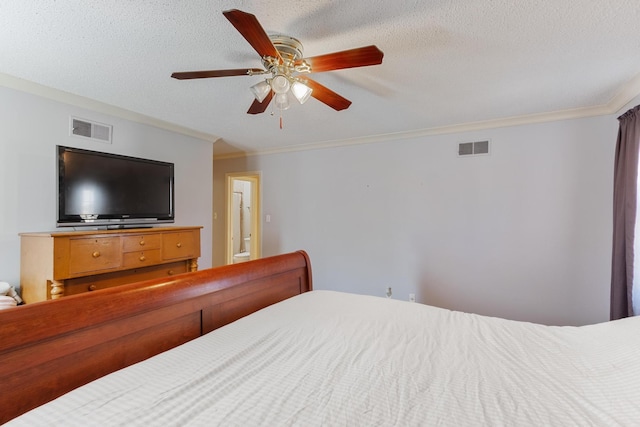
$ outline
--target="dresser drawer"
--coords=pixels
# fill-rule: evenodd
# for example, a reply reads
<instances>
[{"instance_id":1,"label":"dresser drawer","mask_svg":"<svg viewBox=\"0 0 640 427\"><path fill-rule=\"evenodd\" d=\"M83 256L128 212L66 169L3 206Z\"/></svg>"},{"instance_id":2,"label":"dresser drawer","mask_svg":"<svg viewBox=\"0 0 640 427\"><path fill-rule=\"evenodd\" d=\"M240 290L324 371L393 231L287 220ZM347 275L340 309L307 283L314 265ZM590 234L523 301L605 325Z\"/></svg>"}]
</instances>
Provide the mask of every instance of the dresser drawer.
<instances>
[{"instance_id":1,"label":"dresser drawer","mask_svg":"<svg viewBox=\"0 0 640 427\"><path fill-rule=\"evenodd\" d=\"M162 243L162 236L159 234L153 234L151 235L136 235L123 237L123 252L131 252L144 250L157 249L161 249Z\"/></svg>"},{"instance_id":2,"label":"dresser drawer","mask_svg":"<svg viewBox=\"0 0 640 427\"><path fill-rule=\"evenodd\" d=\"M199 256L198 249L199 243L194 232L177 232L173 233L163 233L162 255L165 260L185 258L191 258Z\"/></svg>"},{"instance_id":3,"label":"dresser drawer","mask_svg":"<svg viewBox=\"0 0 640 427\"><path fill-rule=\"evenodd\" d=\"M74 239L69 242L69 275L76 275L80 273L90 272L113 269L117 268L121 266L121 237L94 237L96 238Z\"/></svg>"},{"instance_id":4,"label":"dresser drawer","mask_svg":"<svg viewBox=\"0 0 640 427\"><path fill-rule=\"evenodd\" d=\"M130 270L71 279L65 282L65 295L71 295L108 288L125 284L137 282L156 278L169 277L173 275L187 272L188 270L186 261L180 261L171 263Z\"/></svg>"},{"instance_id":5,"label":"dresser drawer","mask_svg":"<svg viewBox=\"0 0 640 427\"><path fill-rule=\"evenodd\" d=\"M123 254L123 266L126 268L132 268L143 267L152 265L157 264L162 261L161 249L152 249L148 250L133 252L127 252Z\"/></svg>"}]
</instances>

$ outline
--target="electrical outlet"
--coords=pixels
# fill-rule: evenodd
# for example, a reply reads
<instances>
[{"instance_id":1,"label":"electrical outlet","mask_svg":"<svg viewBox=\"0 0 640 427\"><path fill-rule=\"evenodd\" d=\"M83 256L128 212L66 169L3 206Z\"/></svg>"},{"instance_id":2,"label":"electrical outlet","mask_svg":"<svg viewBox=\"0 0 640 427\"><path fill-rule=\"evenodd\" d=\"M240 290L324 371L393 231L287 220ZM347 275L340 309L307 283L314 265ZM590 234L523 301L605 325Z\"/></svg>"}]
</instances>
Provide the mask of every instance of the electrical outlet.
<instances>
[{"instance_id":1,"label":"electrical outlet","mask_svg":"<svg viewBox=\"0 0 640 427\"><path fill-rule=\"evenodd\" d=\"M415 294L414 293L410 293L409 296L409 300L410 302L414 302L416 301L415 296Z\"/></svg>"},{"instance_id":2,"label":"electrical outlet","mask_svg":"<svg viewBox=\"0 0 640 427\"><path fill-rule=\"evenodd\" d=\"M387 298L391 298L392 294L392 289L391 287L387 287L386 290L386 294Z\"/></svg>"}]
</instances>

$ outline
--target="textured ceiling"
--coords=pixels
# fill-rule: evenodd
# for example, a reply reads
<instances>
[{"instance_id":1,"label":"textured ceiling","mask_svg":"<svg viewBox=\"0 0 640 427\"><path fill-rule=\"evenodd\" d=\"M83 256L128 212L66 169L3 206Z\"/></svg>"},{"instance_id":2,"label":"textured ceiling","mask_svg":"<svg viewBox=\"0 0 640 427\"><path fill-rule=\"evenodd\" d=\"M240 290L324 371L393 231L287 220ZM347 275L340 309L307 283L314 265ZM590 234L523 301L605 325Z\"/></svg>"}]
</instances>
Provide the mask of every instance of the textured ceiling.
<instances>
[{"instance_id":1,"label":"textured ceiling","mask_svg":"<svg viewBox=\"0 0 640 427\"><path fill-rule=\"evenodd\" d=\"M109 104L221 139L213 146L219 155L233 150L272 151L302 144L310 147L363 139L379 139L391 134L399 135L518 116L537 116L565 110L591 111L636 96L640 74L639 0L461 0L335 1L325 0L231 1L71 0L0 0L0 73ZM179 81L169 77L175 71L262 67L257 54L220 12L235 8L254 14L268 33L285 33L303 42L305 57L374 44L385 53L382 65L313 74L314 79L354 102L349 109L337 112L314 99L284 111L284 130L279 130L278 119L269 112L256 116L245 114L253 99L247 88L261 79L260 75Z\"/></svg>"}]
</instances>

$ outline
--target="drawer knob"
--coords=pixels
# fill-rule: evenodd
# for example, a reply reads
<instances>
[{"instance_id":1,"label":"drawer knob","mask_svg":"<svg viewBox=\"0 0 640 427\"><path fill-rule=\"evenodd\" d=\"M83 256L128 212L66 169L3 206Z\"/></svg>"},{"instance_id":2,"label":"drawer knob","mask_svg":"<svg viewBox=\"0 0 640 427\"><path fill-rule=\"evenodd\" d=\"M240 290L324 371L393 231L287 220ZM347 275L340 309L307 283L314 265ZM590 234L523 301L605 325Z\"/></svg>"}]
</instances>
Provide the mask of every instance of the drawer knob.
<instances>
[{"instance_id":1,"label":"drawer knob","mask_svg":"<svg viewBox=\"0 0 640 427\"><path fill-rule=\"evenodd\" d=\"M173 270L169 270L168 273L168 275L173 275L174 274Z\"/></svg>"},{"instance_id":2,"label":"drawer knob","mask_svg":"<svg viewBox=\"0 0 640 427\"><path fill-rule=\"evenodd\" d=\"M145 245L145 241L144 240L140 240L139 244L140 246L144 246Z\"/></svg>"},{"instance_id":3,"label":"drawer knob","mask_svg":"<svg viewBox=\"0 0 640 427\"><path fill-rule=\"evenodd\" d=\"M146 259L147 258L143 255L142 254L139 258L140 261L145 261Z\"/></svg>"},{"instance_id":4,"label":"drawer knob","mask_svg":"<svg viewBox=\"0 0 640 427\"><path fill-rule=\"evenodd\" d=\"M183 247L182 246L182 245L179 241L179 244L178 242L176 246L179 248Z\"/></svg>"},{"instance_id":5,"label":"drawer knob","mask_svg":"<svg viewBox=\"0 0 640 427\"><path fill-rule=\"evenodd\" d=\"M96 251L92 253L92 257L97 258L100 256L100 252L98 251Z\"/></svg>"},{"instance_id":6,"label":"drawer knob","mask_svg":"<svg viewBox=\"0 0 640 427\"><path fill-rule=\"evenodd\" d=\"M93 284L92 284L88 286L88 291L92 291L96 290L96 286Z\"/></svg>"}]
</instances>

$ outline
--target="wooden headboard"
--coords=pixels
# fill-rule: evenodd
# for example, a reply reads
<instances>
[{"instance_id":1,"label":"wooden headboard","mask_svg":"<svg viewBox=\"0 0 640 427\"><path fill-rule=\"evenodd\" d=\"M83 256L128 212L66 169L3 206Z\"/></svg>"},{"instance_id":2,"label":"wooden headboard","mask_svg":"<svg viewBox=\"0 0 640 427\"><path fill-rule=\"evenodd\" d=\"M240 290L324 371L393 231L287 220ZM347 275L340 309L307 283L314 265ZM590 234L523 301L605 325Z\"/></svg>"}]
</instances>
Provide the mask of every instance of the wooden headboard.
<instances>
[{"instance_id":1,"label":"wooden headboard","mask_svg":"<svg viewBox=\"0 0 640 427\"><path fill-rule=\"evenodd\" d=\"M95 379L184 343L267 306L312 289L311 267L308 256L303 250L293 253L237 264L178 275L170 279L158 279L26 305L0 311L0 395L6 397L0 413L0 424Z\"/></svg>"}]
</instances>

